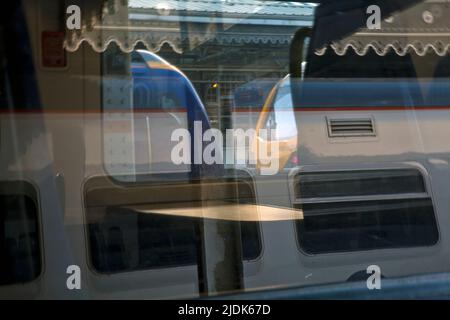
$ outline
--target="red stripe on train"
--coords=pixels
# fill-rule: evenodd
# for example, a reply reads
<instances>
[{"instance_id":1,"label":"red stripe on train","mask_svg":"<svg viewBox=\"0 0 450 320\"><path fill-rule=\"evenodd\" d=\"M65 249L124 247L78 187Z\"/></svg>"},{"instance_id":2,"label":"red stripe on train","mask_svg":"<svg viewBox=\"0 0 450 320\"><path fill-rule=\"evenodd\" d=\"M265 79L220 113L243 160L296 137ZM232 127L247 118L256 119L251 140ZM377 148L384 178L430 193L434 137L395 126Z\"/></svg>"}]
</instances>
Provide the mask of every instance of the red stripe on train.
<instances>
[{"instance_id":1,"label":"red stripe on train","mask_svg":"<svg viewBox=\"0 0 450 320\"><path fill-rule=\"evenodd\" d=\"M145 113L165 113L169 112L176 113L186 113L188 109L184 108L179 108L164 110L159 109L155 108L148 108L144 109L137 109L132 111L120 110L109 110L107 111L103 110L81 109L16 109L12 110L6 109L0 109L0 113L6 114L10 113L27 114L38 114L42 113L57 114L68 114L72 113L89 114L106 114L110 113L113 114L132 113L136 114Z\"/></svg>"},{"instance_id":2,"label":"red stripe on train","mask_svg":"<svg viewBox=\"0 0 450 320\"><path fill-rule=\"evenodd\" d=\"M402 106L379 106L375 107L301 107L293 109L298 112L301 111L316 111L320 112L329 111L375 111L398 110L450 110L450 106L412 106L408 107ZM131 113L131 111L117 110L109 110L109 111L85 109L16 109L12 110L6 109L0 109L0 113L6 114L11 113L37 114L42 113L67 114L71 113L92 114L115 113ZM165 110L154 108L148 108L144 109L139 109L133 110L133 113L166 113L168 112L183 113L188 111L184 108L180 108ZM259 108L241 108L237 109L233 109L232 112L241 113L256 112L254 113L264 112ZM285 111L291 111L290 109Z\"/></svg>"},{"instance_id":3,"label":"red stripe on train","mask_svg":"<svg viewBox=\"0 0 450 320\"><path fill-rule=\"evenodd\" d=\"M404 106L378 106L374 107L299 107L294 109L294 111L322 111L320 112L327 111L373 111L396 110L450 110L450 106L412 106L408 107ZM232 112L242 113L249 112L263 112L260 108L241 108L232 110ZM285 111L291 111L290 109ZM269 112L270 110L264 112ZM283 111L282 109L278 111Z\"/></svg>"}]
</instances>

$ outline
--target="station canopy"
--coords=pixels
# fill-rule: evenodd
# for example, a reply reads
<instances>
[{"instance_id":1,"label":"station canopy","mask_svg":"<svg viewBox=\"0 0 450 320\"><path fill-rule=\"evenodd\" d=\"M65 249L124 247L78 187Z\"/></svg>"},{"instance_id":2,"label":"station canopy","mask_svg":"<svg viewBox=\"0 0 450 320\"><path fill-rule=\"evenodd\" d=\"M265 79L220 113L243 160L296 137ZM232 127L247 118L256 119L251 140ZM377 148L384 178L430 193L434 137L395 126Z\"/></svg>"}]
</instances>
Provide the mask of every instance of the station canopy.
<instances>
[{"instance_id":1,"label":"station canopy","mask_svg":"<svg viewBox=\"0 0 450 320\"><path fill-rule=\"evenodd\" d=\"M67 31L65 43L66 50L72 52L77 50L83 42L89 43L96 52L104 52L112 42L116 43L124 52L132 52L137 44L141 43L151 51L158 52L164 44L170 45L174 51L181 53L187 49L193 49L207 42L221 45L238 44L289 44L295 29L305 26L312 26L315 5L307 3L254 0L96 0L84 1L81 9L83 20L81 30Z\"/></svg>"},{"instance_id":2,"label":"station canopy","mask_svg":"<svg viewBox=\"0 0 450 320\"><path fill-rule=\"evenodd\" d=\"M339 55L345 55L349 49L361 56L372 50L382 57L393 50L397 54L402 56L414 51L420 57L432 52L440 56L446 55L450 46L450 0L430 0L426 1L412 0L393 0L389 1L378 1L381 12L380 29L367 28L367 5L356 7L348 6L349 1L344 1L347 5L337 16L335 8L331 10L326 6L317 10L316 24L318 24L314 45L314 52L318 55L324 55L327 50L332 50Z\"/></svg>"},{"instance_id":3,"label":"station canopy","mask_svg":"<svg viewBox=\"0 0 450 320\"><path fill-rule=\"evenodd\" d=\"M353 50L359 55L365 55L370 49L382 56L393 50L399 55L404 55L412 51L421 56L431 51L443 57L448 52L450 45L450 0L372 0L369 4L378 4L381 9L381 29L369 29L366 24L368 16L366 10L369 2L352 0L326 1L318 7L313 3L255 0L95 0L83 2L83 21L82 30L67 31L65 45L66 50L72 52L77 50L83 42L89 43L96 52L104 52L113 41L125 52L132 52L138 43L142 43L149 51L158 52L164 44L168 44L175 52L179 53L196 48L206 43L222 45L241 44L258 44L289 45L296 30L302 27L316 26L312 44L315 54L322 55L328 50L332 50L339 55L345 55L348 50Z\"/></svg>"}]
</instances>

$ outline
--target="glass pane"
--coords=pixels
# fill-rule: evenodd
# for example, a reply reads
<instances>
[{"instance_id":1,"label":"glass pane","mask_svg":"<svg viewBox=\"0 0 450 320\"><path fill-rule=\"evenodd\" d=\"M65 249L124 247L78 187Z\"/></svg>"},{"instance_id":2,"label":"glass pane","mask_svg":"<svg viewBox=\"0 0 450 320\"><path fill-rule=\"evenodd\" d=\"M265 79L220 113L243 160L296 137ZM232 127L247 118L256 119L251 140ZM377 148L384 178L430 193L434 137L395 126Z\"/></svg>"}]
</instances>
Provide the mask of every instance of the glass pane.
<instances>
[{"instance_id":1,"label":"glass pane","mask_svg":"<svg viewBox=\"0 0 450 320\"><path fill-rule=\"evenodd\" d=\"M38 226L38 214L36 205L33 199L24 195L14 195L0 194L0 258L0 285L10 285L30 282L37 278L41 272L40 232Z\"/></svg>"},{"instance_id":2,"label":"glass pane","mask_svg":"<svg viewBox=\"0 0 450 320\"><path fill-rule=\"evenodd\" d=\"M88 1L32 0L6 0L0 15L0 298L36 298L151 299L212 296L226 293L346 283L350 279L368 280L367 267L377 265L384 280L450 271L449 217L450 146L450 52L450 7L445 0L378 1L374 6L359 0L303 2L256 0L96 0ZM68 266L81 274L81 289L54 291L67 286Z\"/></svg>"},{"instance_id":3,"label":"glass pane","mask_svg":"<svg viewBox=\"0 0 450 320\"><path fill-rule=\"evenodd\" d=\"M371 201L342 203L310 204L302 205L304 219L296 223L300 248L309 254L317 254L407 247L433 246L438 240L438 232L433 213L432 201L428 200L419 200Z\"/></svg>"}]
</instances>

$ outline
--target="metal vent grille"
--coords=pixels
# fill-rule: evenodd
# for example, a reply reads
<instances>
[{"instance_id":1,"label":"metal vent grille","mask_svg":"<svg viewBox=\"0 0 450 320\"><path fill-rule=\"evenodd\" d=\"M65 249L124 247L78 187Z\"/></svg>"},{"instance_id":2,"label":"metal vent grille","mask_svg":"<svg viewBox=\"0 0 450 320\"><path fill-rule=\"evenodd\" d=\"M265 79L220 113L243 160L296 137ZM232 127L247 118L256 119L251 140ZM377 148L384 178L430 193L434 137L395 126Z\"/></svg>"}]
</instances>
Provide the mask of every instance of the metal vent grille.
<instances>
[{"instance_id":1,"label":"metal vent grille","mask_svg":"<svg viewBox=\"0 0 450 320\"><path fill-rule=\"evenodd\" d=\"M328 135L331 137L351 137L372 136L376 135L375 129L374 122L372 118L358 119L333 119L327 118Z\"/></svg>"}]
</instances>

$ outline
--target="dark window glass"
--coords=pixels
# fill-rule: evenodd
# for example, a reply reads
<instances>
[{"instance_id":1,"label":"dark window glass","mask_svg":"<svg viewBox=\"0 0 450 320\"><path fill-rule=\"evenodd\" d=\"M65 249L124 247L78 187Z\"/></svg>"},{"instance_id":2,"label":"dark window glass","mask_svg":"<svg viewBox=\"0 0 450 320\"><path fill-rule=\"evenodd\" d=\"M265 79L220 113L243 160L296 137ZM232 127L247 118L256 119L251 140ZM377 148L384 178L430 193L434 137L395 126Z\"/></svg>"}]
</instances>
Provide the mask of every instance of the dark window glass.
<instances>
[{"instance_id":1,"label":"dark window glass","mask_svg":"<svg viewBox=\"0 0 450 320\"><path fill-rule=\"evenodd\" d=\"M324 203L306 204L299 206L303 211L304 218L296 223L299 243L302 250L309 254L314 254L392 248L424 246L434 245L438 240L438 231L434 216L433 207L430 199L415 199L411 200L366 201L360 202Z\"/></svg>"},{"instance_id":2,"label":"dark window glass","mask_svg":"<svg viewBox=\"0 0 450 320\"><path fill-rule=\"evenodd\" d=\"M100 273L106 273L147 269L174 267L193 265L197 263L197 225L201 221L197 218L191 218L153 214L143 214L131 210L111 207L107 209L105 214L99 220L89 225L89 232L91 259L93 267ZM254 222L240 222L243 256L244 260L254 260L260 255L261 247L258 225Z\"/></svg>"},{"instance_id":3,"label":"dark window glass","mask_svg":"<svg viewBox=\"0 0 450 320\"><path fill-rule=\"evenodd\" d=\"M338 197L349 196L359 196L397 194L412 193L421 193L426 192L424 182L421 173L416 170L406 169L404 170L380 170L362 171L326 172L305 172L298 174L295 180L295 188L296 198Z\"/></svg>"},{"instance_id":4,"label":"dark window glass","mask_svg":"<svg viewBox=\"0 0 450 320\"><path fill-rule=\"evenodd\" d=\"M417 78L411 54L401 56L391 51L382 57L373 52L368 52L366 55L362 56L350 51L344 56L337 55L330 50L322 56L318 56L314 54L310 54L308 64L306 70L306 77L319 78ZM413 57L421 59L421 63L426 64L427 62L425 57Z\"/></svg>"},{"instance_id":5,"label":"dark window glass","mask_svg":"<svg viewBox=\"0 0 450 320\"><path fill-rule=\"evenodd\" d=\"M36 204L30 197L21 195L0 195L0 285L8 285L29 282L38 277L41 271L40 251L38 225L38 214Z\"/></svg>"},{"instance_id":6,"label":"dark window glass","mask_svg":"<svg viewBox=\"0 0 450 320\"><path fill-rule=\"evenodd\" d=\"M296 222L299 243L302 250L310 254L419 246L427 246L435 244L438 239L438 232L431 198L427 191L424 179L420 171L416 169L392 169L388 170L362 170L323 172L301 172L294 178L295 206L303 211L303 219ZM360 197L357 199L351 199L347 197Z\"/></svg>"}]
</instances>

